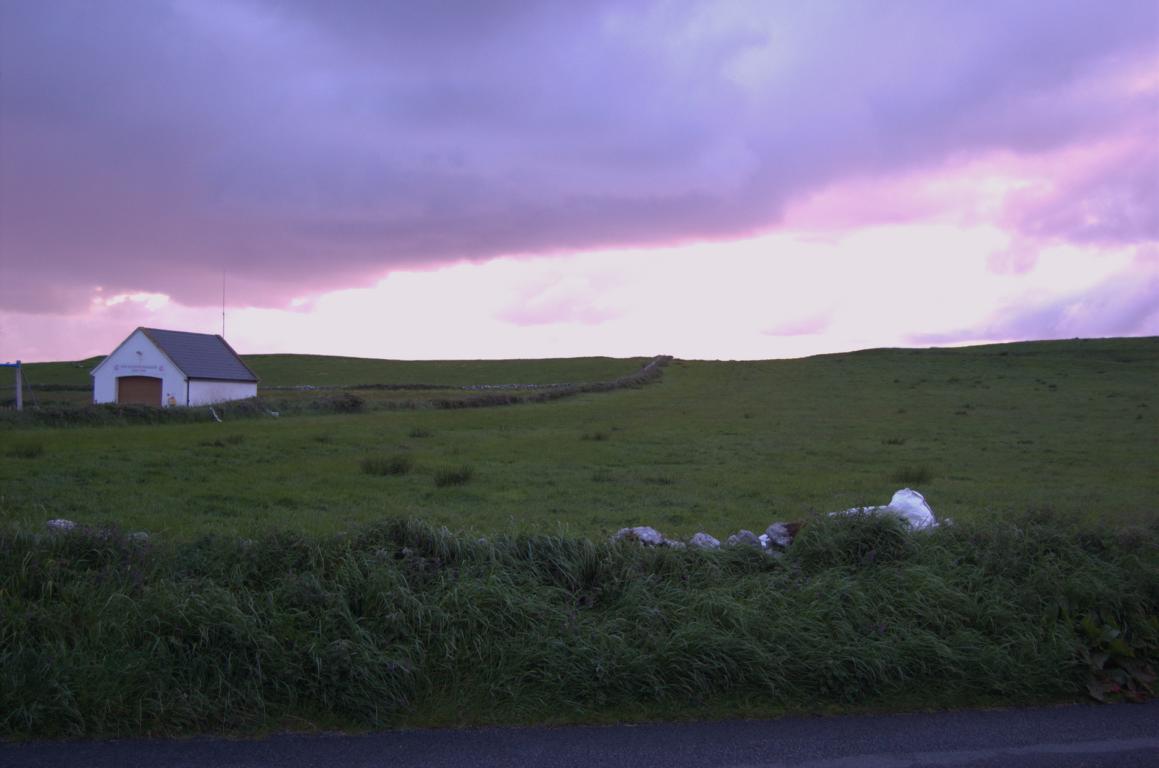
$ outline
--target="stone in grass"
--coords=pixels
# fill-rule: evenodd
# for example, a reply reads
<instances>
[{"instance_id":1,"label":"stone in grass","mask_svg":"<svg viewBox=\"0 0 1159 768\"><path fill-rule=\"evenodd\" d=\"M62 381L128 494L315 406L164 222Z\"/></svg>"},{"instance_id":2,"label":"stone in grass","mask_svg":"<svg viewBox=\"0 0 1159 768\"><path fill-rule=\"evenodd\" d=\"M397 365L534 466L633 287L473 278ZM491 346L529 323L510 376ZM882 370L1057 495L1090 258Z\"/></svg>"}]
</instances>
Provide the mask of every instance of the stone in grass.
<instances>
[{"instance_id":1,"label":"stone in grass","mask_svg":"<svg viewBox=\"0 0 1159 768\"><path fill-rule=\"evenodd\" d=\"M775 522L768 526L764 535L764 539L768 548L774 548L780 550L786 549L791 545L800 526L798 523L791 523Z\"/></svg>"},{"instance_id":2,"label":"stone in grass","mask_svg":"<svg viewBox=\"0 0 1159 768\"><path fill-rule=\"evenodd\" d=\"M70 531L76 528L77 524L71 520L63 519L52 519L46 522L46 527L53 531L60 531L58 532Z\"/></svg>"},{"instance_id":3,"label":"stone in grass","mask_svg":"<svg viewBox=\"0 0 1159 768\"><path fill-rule=\"evenodd\" d=\"M648 526L638 526L630 528L621 528L612 538L613 542L625 540L633 541L652 546L659 546L665 543L665 538L660 532L653 528Z\"/></svg>"},{"instance_id":4,"label":"stone in grass","mask_svg":"<svg viewBox=\"0 0 1159 768\"><path fill-rule=\"evenodd\" d=\"M753 532L743 529L729 536L727 540L727 546L731 547L748 546L763 549L762 542Z\"/></svg>"},{"instance_id":5,"label":"stone in grass","mask_svg":"<svg viewBox=\"0 0 1159 768\"><path fill-rule=\"evenodd\" d=\"M721 545L720 541L714 537L704 532L698 532L688 541L688 546L699 549L719 549Z\"/></svg>"}]
</instances>

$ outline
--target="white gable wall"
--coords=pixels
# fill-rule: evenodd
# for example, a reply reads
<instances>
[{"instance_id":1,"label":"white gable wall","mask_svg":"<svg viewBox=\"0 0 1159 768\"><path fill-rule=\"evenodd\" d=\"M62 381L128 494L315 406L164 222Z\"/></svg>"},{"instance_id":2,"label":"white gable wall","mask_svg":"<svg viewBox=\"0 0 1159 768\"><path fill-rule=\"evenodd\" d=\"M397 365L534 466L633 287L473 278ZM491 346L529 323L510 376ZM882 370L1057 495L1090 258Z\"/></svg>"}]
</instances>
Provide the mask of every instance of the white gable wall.
<instances>
[{"instance_id":1,"label":"white gable wall","mask_svg":"<svg viewBox=\"0 0 1159 768\"><path fill-rule=\"evenodd\" d=\"M189 382L189 406L206 405L233 400L256 397L257 393L257 382L224 381L194 379Z\"/></svg>"},{"instance_id":2,"label":"white gable wall","mask_svg":"<svg viewBox=\"0 0 1159 768\"><path fill-rule=\"evenodd\" d=\"M127 376L146 376L162 379L162 404L167 406L171 395L176 404L184 405L186 397L186 377L153 343L142 331L137 330L96 369L93 378L93 403L115 403L117 396L117 378Z\"/></svg>"}]
</instances>

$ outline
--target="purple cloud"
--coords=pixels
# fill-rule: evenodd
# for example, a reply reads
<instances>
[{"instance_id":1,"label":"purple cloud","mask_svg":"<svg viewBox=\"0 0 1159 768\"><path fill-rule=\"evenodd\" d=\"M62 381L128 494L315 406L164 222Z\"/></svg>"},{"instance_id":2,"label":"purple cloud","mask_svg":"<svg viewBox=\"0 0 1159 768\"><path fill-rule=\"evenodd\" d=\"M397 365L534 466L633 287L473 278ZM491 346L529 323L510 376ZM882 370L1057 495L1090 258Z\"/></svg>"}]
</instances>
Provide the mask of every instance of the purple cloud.
<instances>
[{"instance_id":1,"label":"purple cloud","mask_svg":"<svg viewBox=\"0 0 1159 768\"><path fill-rule=\"evenodd\" d=\"M918 345L934 345L975 341L1000 341L1030 339L1062 339L1080 337L1159 336L1159 261L1148 267L1145 256L1138 260L1138 270L1129 274L1117 274L1088 291L1005 307L990 321L979 327L944 333L912 335L908 341Z\"/></svg>"},{"instance_id":2,"label":"purple cloud","mask_svg":"<svg viewBox=\"0 0 1159 768\"><path fill-rule=\"evenodd\" d=\"M1093 174L1064 189L1047 200L1014 206L1008 213L1009 220L1024 235L1039 239L1056 239L1101 245L1117 245L1159 241L1159 125L1154 134L1136 151L1119 156Z\"/></svg>"},{"instance_id":3,"label":"purple cloud","mask_svg":"<svg viewBox=\"0 0 1159 768\"><path fill-rule=\"evenodd\" d=\"M296 295L371 279L390 269L517 254L741 236L773 226L786 203L843 178L903 171L983 148L1035 152L1093 138L1156 116L1155 93L1106 94L1099 78L1156 56L1159 11L1153 2L929 3L422 3L205 0L186 2L56 0L0 4L0 306L29 311L63 310L86 303L92 289L161 291L188 305L216 302L223 267L240 304L277 305ZM1067 205L1024 219L1029 230L1082 239L1154 239L1155 180L1142 172L1110 183L1102 225L1071 231ZM1078 189L1080 207L1104 192Z\"/></svg>"}]
</instances>

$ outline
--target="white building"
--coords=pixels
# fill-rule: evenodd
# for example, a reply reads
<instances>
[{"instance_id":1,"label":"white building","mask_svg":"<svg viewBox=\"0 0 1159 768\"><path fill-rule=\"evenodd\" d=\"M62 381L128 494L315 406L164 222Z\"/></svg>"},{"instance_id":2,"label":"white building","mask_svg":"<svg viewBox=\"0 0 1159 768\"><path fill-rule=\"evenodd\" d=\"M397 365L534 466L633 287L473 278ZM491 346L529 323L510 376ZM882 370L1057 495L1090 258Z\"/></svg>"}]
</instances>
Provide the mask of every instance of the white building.
<instances>
[{"instance_id":1,"label":"white building","mask_svg":"<svg viewBox=\"0 0 1159 768\"><path fill-rule=\"evenodd\" d=\"M94 403L140 404L163 407L204 405L256 396L258 379L220 335L138 328L92 371Z\"/></svg>"}]
</instances>

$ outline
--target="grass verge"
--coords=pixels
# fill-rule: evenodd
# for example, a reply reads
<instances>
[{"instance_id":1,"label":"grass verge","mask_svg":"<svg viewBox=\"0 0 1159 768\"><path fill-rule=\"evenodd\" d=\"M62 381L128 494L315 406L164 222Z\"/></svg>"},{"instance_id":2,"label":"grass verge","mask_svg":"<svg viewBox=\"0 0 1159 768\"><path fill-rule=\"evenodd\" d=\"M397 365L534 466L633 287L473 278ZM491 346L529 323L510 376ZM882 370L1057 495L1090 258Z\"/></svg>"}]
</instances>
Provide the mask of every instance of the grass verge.
<instances>
[{"instance_id":1,"label":"grass verge","mask_svg":"<svg viewBox=\"0 0 1159 768\"><path fill-rule=\"evenodd\" d=\"M1159 527L1106 529L1042 513L1004 520L978 520L911 536L887 518L815 518L782 560L745 549L715 552L657 549L555 536L509 536L483 540L408 520L387 521L347 535L314 538L282 533L251 540L208 537L192 542L144 541L109 530L80 529L58 535L0 532L0 734L19 737L106 736L254 731L294 721L357 728L396 724L585 721L620 712L676 714L742 700L750 712L855 709L904 701L910 706L1146 695L1159 648Z\"/></svg>"}]
</instances>

